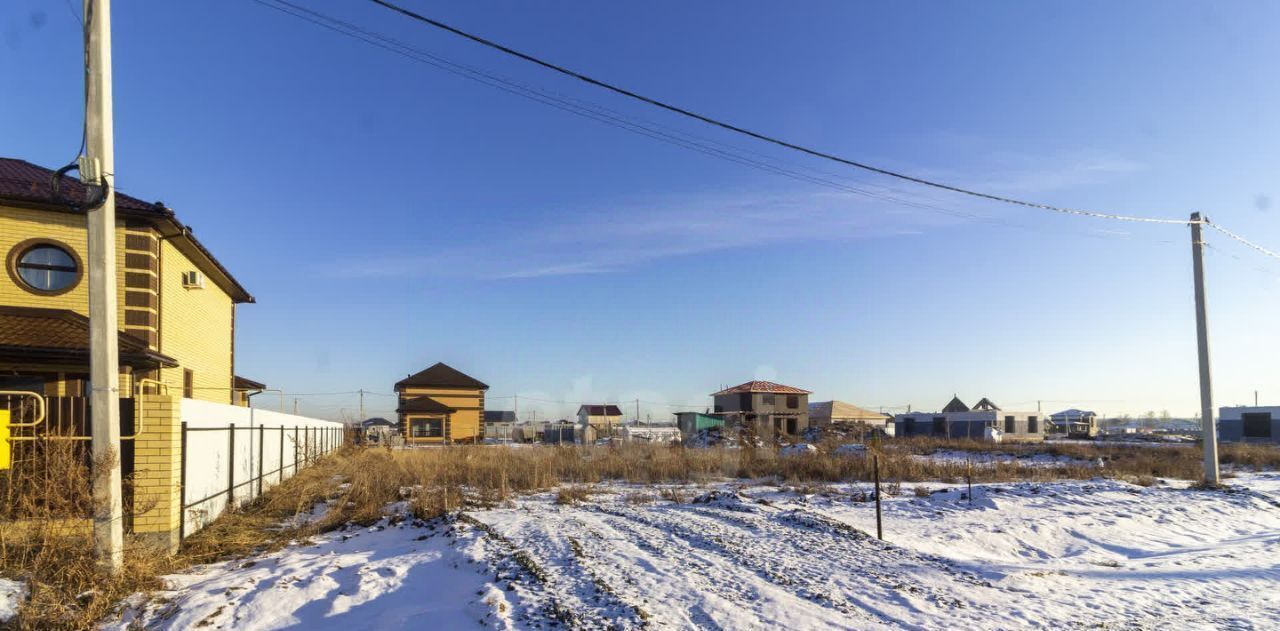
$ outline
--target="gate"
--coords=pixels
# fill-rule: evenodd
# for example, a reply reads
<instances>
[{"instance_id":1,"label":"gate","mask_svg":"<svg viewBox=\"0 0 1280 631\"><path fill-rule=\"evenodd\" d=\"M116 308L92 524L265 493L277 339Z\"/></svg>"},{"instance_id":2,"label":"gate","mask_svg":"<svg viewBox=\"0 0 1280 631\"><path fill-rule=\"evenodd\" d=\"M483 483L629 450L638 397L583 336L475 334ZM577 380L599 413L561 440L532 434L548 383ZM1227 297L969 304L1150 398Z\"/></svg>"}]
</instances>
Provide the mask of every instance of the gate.
<instances>
[{"instance_id":1,"label":"gate","mask_svg":"<svg viewBox=\"0 0 1280 631\"><path fill-rule=\"evenodd\" d=\"M92 410L87 396L44 396L44 419L39 420L39 405L30 396L0 395L0 409L9 412L10 435L6 438L10 448L10 467L2 472L4 506L0 506L0 517L15 519L56 516L70 519L91 517L91 488L77 488L91 480L92 450L90 442ZM121 439L119 454L122 478L122 499L126 531L132 529L133 488L131 483L135 465L133 441ZM135 400L120 398L120 436L133 436L135 424ZM39 508L41 515L23 514ZM64 478L68 473L76 474L71 481Z\"/></svg>"}]
</instances>

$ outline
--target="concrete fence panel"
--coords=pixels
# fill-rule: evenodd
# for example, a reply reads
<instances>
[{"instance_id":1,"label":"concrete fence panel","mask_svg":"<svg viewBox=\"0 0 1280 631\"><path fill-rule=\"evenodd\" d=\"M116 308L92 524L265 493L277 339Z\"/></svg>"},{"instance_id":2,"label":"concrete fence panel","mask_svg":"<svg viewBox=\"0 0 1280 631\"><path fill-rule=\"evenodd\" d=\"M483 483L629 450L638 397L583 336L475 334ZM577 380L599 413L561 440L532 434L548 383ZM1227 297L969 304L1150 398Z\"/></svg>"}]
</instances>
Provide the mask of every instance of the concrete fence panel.
<instances>
[{"instance_id":1,"label":"concrete fence panel","mask_svg":"<svg viewBox=\"0 0 1280 631\"><path fill-rule=\"evenodd\" d=\"M182 510L179 538L201 529L228 508L250 501L272 486L290 477L315 459L336 449L342 444L343 428L341 423L264 410L191 399L180 399L180 409L183 462L181 466Z\"/></svg>"}]
</instances>

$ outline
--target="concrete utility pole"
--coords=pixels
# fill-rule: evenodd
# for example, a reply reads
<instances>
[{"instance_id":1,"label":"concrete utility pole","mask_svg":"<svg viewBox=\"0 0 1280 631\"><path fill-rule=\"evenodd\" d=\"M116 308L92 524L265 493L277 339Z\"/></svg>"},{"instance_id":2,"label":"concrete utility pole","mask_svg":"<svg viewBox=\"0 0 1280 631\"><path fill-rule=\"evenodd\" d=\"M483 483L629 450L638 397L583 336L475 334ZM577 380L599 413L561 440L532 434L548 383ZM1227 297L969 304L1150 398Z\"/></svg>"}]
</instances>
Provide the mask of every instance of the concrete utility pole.
<instances>
[{"instance_id":1,"label":"concrete utility pole","mask_svg":"<svg viewBox=\"0 0 1280 631\"><path fill-rule=\"evenodd\" d=\"M1218 485L1220 481L1219 461L1217 444L1218 440L1212 400L1211 378L1203 258L1202 220L1200 213L1194 213L1190 215L1198 353L1200 385L1201 415L1204 451L1204 481L1211 485Z\"/></svg>"},{"instance_id":2,"label":"concrete utility pole","mask_svg":"<svg viewBox=\"0 0 1280 631\"><path fill-rule=\"evenodd\" d=\"M363 389L359 389L359 421L363 421L365 419L364 406L364 394Z\"/></svg>"},{"instance_id":3,"label":"concrete utility pole","mask_svg":"<svg viewBox=\"0 0 1280 631\"><path fill-rule=\"evenodd\" d=\"M112 136L111 73L111 0L84 0L85 55L88 66L85 70L85 156L79 175L87 184L103 186L107 192L100 207L87 209L89 226L89 382L92 387L89 400L92 417L93 458L95 464L110 463L102 470L93 472L93 541L99 569L112 574L119 572L124 560L124 524L120 499L120 367L116 309L116 245L115 146Z\"/></svg>"}]
</instances>

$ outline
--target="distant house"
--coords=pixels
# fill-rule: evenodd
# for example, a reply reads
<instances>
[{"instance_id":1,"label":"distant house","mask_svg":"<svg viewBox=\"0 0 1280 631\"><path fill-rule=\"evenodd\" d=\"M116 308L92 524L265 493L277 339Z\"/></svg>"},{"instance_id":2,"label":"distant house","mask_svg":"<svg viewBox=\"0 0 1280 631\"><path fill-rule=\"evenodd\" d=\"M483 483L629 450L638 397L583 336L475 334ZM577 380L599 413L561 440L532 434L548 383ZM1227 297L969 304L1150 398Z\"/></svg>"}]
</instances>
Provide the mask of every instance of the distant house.
<instances>
[{"instance_id":1,"label":"distant house","mask_svg":"<svg viewBox=\"0 0 1280 631\"><path fill-rule=\"evenodd\" d=\"M604 404L582 404L577 413L577 421L583 442L592 442L595 438L613 436L623 423L622 413L618 405Z\"/></svg>"},{"instance_id":2,"label":"distant house","mask_svg":"<svg viewBox=\"0 0 1280 631\"><path fill-rule=\"evenodd\" d=\"M362 420L359 424L361 432L361 437L364 441L373 443L386 444L390 442L392 438L399 435L399 426L394 422L384 418L378 417Z\"/></svg>"},{"instance_id":3,"label":"distant house","mask_svg":"<svg viewBox=\"0 0 1280 631\"><path fill-rule=\"evenodd\" d=\"M549 423L545 421L523 421L515 424L511 433L512 442L523 443L534 443L543 441L545 430Z\"/></svg>"},{"instance_id":4,"label":"distant house","mask_svg":"<svg viewBox=\"0 0 1280 631\"><path fill-rule=\"evenodd\" d=\"M549 423L545 425L542 442L546 444L572 444L578 440L578 433L576 424L566 419L561 419L560 421Z\"/></svg>"},{"instance_id":5,"label":"distant house","mask_svg":"<svg viewBox=\"0 0 1280 631\"><path fill-rule=\"evenodd\" d=\"M1274 406L1236 406L1219 408L1218 431L1220 440L1227 442L1280 442L1280 407Z\"/></svg>"},{"instance_id":6,"label":"distant house","mask_svg":"<svg viewBox=\"0 0 1280 631\"><path fill-rule=\"evenodd\" d=\"M514 438L514 431L518 421L515 411L505 411L485 410L484 415L484 437L488 440L495 440L503 442L511 442Z\"/></svg>"},{"instance_id":7,"label":"distant house","mask_svg":"<svg viewBox=\"0 0 1280 631\"><path fill-rule=\"evenodd\" d=\"M920 437L986 439L993 436L989 429L998 431L1002 441L1043 441L1044 429L1039 412L1005 411L985 397L972 409L955 396L940 412L934 413L909 413L896 415L893 422L895 436L901 438Z\"/></svg>"},{"instance_id":8,"label":"distant house","mask_svg":"<svg viewBox=\"0 0 1280 631\"><path fill-rule=\"evenodd\" d=\"M1093 438L1098 435L1099 429L1097 416L1095 412L1073 408L1048 415L1050 433L1065 434L1070 438Z\"/></svg>"},{"instance_id":9,"label":"distant house","mask_svg":"<svg viewBox=\"0 0 1280 631\"><path fill-rule=\"evenodd\" d=\"M797 435L809 427L809 415L808 396L812 392L798 388L767 381L756 380L744 383L712 394L715 413L723 415L729 423L742 426L753 426L763 435Z\"/></svg>"},{"instance_id":10,"label":"distant house","mask_svg":"<svg viewBox=\"0 0 1280 631\"><path fill-rule=\"evenodd\" d=\"M696 412L675 412L676 424L684 440L688 440L696 436L699 431L715 429L723 427L725 423L723 416Z\"/></svg>"},{"instance_id":11,"label":"distant house","mask_svg":"<svg viewBox=\"0 0 1280 631\"><path fill-rule=\"evenodd\" d=\"M809 420L810 426L819 427L826 427L833 424L863 423L873 427L882 428L893 419L890 415L868 410L843 401L810 402L809 407Z\"/></svg>"},{"instance_id":12,"label":"distant house","mask_svg":"<svg viewBox=\"0 0 1280 631\"><path fill-rule=\"evenodd\" d=\"M394 388L399 397L398 414L406 444L418 444L475 442L483 438L482 413L484 409L484 396L489 386L443 363L438 363L396 383Z\"/></svg>"}]
</instances>

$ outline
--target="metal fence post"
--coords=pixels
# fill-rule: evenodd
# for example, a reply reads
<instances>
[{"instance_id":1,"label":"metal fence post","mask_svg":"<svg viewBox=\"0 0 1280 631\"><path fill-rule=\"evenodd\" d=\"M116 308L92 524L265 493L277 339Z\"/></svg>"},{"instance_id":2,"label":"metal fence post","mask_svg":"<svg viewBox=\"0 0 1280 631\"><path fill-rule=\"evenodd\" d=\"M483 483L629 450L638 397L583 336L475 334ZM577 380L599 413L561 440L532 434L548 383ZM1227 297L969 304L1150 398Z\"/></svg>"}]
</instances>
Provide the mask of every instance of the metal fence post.
<instances>
[{"instance_id":1,"label":"metal fence post","mask_svg":"<svg viewBox=\"0 0 1280 631\"><path fill-rule=\"evenodd\" d=\"M878 456L873 456L875 492L875 498L877 538L883 541L881 502L881 493L879 469Z\"/></svg>"},{"instance_id":2,"label":"metal fence post","mask_svg":"<svg viewBox=\"0 0 1280 631\"><path fill-rule=\"evenodd\" d=\"M234 423L229 424L229 432L228 485L226 507L228 511L234 507L234 472L236 463L235 458L235 431L236 427Z\"/></svg>"},{"instance_id":3,"label":"metal fence post","mask_svg":"<svg viewBox=\"0 0 1280 631\"><path fill-rule=\"evenodd\" d=\"M281 424L279 435L279 455L278 462L279 482L283 482L284 477L284 463L283 459L284 453L285 427Z\"/></svg>"},{"instance_id":4,"label":"metal fence post","mask_svg":"<svg viewBox=\"0 0 1280 631\"><path fill-rule=\"evenodd\" d=\"M298 427L296 425L293 429L294 457L292 462L293 470L293 474L296 475L298 470L299 452L300 448Z\"/></svg>"},{"instance_id":5,"label":"metal fence post","mask_svg":"<svg viewBox=\"0 0 1280 631\"><path fill-rule=\"evenodd\" d=\"M265 431L265 427L259 424L258 428L259 432L258 441L258 465L257 488L257 494L259 497L262 495L263 487L264 463L263 454Z\"/></svg>"},{"instance_id":6,"label":"metal fence post","mask_svg":"<svg viewBox=\"0 0 1280 631\"><path fill-rule=\"evenodd\" d=\"M185 524L186 518L185 511L187 506L186 499L187 483L186 485L187 472L187 462L188 456L187 451L188 447L187 434L187 422L183 421L180 425L180 471L179 494L179 543L185 539Z\"/></svg>"}]
</instances>

